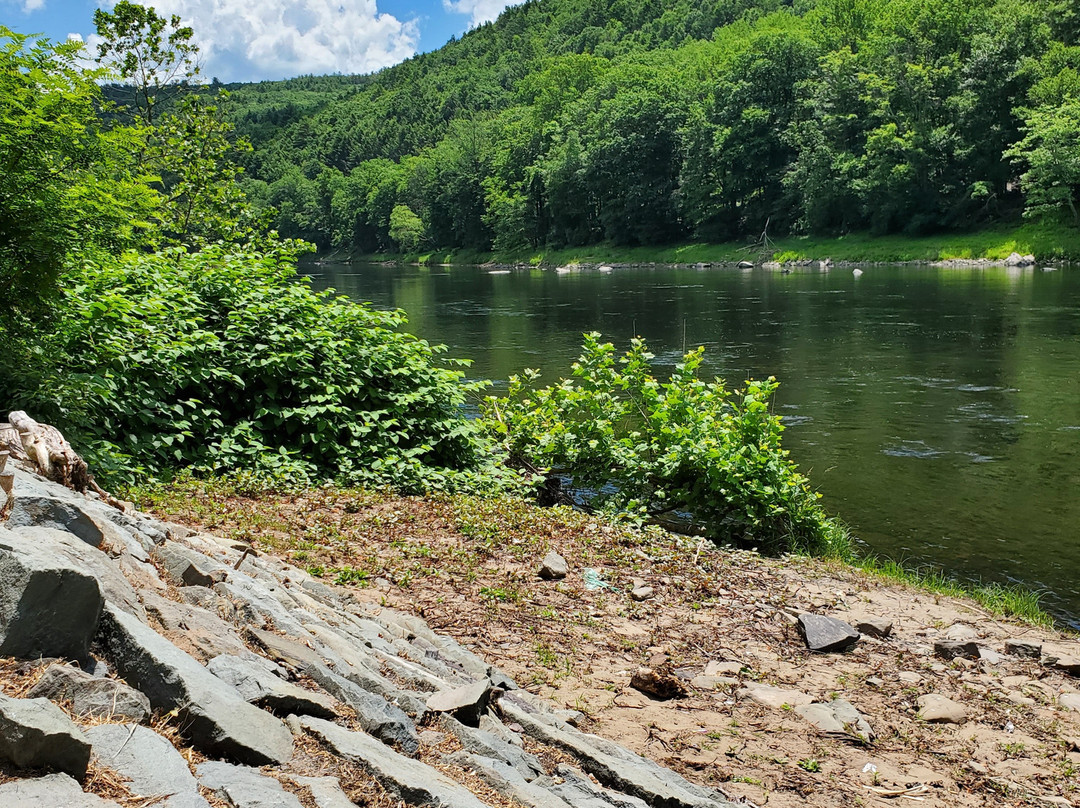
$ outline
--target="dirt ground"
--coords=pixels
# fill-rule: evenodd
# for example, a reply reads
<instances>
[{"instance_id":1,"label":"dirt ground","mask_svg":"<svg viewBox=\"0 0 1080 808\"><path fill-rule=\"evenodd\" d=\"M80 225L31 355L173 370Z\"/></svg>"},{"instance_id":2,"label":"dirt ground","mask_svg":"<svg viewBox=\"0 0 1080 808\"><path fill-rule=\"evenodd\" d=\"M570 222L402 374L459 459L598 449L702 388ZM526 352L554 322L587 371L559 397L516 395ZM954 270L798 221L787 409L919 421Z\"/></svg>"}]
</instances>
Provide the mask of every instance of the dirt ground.
<instances>
[{"instance_id":1,"label":"dirt ground","mask_svg":"<svg viewBox=\"0 0 1080 808\"><path fill-rule=\"evenodd\" d=\"M1076 636L994 617L976 604L882 582L845 566L795 558L766 559L754 553L723 550L659 531L622 528L561 509L540 510L509 499L401 498L370 493L319 491L304 495L249 497L194 486L139 503L159 516L250 543L353 590L356 597L417 614L508 672L522 686L580 714L579 725L673 768L695 782L715 786L760 806L857 806L920 802L928 806L1080 805L1080 712L1079 679L1045 663L1048 657L1080 657ZM866 617L887 618L894 626L887 640L865 636L847 653L814 654L807 650L793 616L808 611L853 622ZM800 704L845 699L864 716L873 734L868 742L851 730L824 732L797 713ZM686 697L658 700L630 687L631 677L642 665L684 683ZM967 713L957 724L924 721L917 700L928 693L944 696ZM946 637L977 641L985 658L944 660L934 655L934 641ZM538 574L544 555L554 549L567 560L569 571L562 580L543 580ZM1043 643L1043 661L1003 655L1006 639ZM630 591L651 586L653 595L639 602Z\"/></svg>"}]
</instances>

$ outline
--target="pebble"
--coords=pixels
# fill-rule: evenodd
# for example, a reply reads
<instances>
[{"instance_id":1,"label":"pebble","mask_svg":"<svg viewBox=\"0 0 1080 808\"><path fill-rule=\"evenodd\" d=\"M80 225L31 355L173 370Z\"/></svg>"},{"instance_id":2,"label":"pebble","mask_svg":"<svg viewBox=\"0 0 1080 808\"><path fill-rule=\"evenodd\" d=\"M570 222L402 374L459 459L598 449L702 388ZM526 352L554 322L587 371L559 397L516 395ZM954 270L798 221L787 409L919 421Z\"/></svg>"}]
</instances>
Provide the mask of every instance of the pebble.
<instances>
[{"instance_id":1,"label":"pebble","mask_svg":"<svg viewBox=\"0 0 1080 808\"><path fill-rule=\"evenodd\" d=\"M558 553L551 551L544 558L538 575L543 579L548 580L559 580L565 578L568 573L568 566L566 560Z\"/></svg>"},{"instance_id":2,"label":"pebble","mask_svg":"<svg viewBox=\"0 0 1080 808\"><path fill-rule=\"evenodd\" d=\"M631 595L632 600L639 602L646 601L654 597L654 589L650 586L642 586L632 590Z\"/></svg>"},{"instance_id":3,"label":"pebble","mask_svg":"<svg viewBox=\"0 0 1080 808\"><path fill-rule=\"evenodd\" d=\"M917 701L919 708L919 717L923 720L930 723L949 723L958 724L962 723L967 719L968 711L964 706L938 694L928 694L919 697Z\"/></svg>"}]
</instances>

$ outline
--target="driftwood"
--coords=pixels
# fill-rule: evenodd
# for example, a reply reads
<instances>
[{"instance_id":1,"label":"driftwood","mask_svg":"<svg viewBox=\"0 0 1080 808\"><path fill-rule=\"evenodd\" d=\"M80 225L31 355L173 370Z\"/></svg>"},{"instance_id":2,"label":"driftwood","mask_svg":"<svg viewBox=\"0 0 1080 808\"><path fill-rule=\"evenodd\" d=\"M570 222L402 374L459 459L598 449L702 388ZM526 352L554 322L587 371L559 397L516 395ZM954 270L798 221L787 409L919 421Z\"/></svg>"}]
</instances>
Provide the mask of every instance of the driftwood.
<instances>
[{"instance_id":1,"label":"driftwood","mask_svg":"<svg viewBox=\"0 0 1080 808\"><path fill-rule=\"evenodd\" d=\"M8 417L11 429L5 429L0 435L0 450L8 450L14 458L32 464L37 472L46 478L79 492L94 491L108 504L123 511L123 504L99 487L89 471L87 463L74 450L59 430L49 425L39 423L22 411L12 411Z\"/></svg>"}]
</instances>

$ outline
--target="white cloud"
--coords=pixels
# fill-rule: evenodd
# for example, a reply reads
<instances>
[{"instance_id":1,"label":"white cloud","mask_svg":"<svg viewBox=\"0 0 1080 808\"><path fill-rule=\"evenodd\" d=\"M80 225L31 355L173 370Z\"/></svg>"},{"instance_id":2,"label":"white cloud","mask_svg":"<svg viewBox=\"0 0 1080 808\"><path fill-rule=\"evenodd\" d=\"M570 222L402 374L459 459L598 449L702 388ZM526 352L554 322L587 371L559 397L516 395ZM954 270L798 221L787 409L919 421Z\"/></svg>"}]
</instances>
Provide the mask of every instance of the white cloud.
<instances>
[{"instance_id":1,"label":"white cloud","mask_svg":"<svg viewBox=\"0 0 1080 808\"><path fill-rule=\"evenodd\" d=\"M66 37L67 41L84 42L84 38L81 34L73 32L69 32Z\"/></svg>"},{"instance_id":2,"label":"white cloud","mask_svg":"<svg viewBox=\"0 0 1080 808\"><path fill-rule=\"evenodd\" d=\"M303 74L366 73L399 62L415 53L419 37L416 21L401 21L391 15L378 12L375 0L153 0L152 5L164 18L176 13L194 29L204 78L217 77L226 82L284 78ZM103 0L98 5L110 9L114 2ZM96 38L92 36L88 40L92 47Z\"/></svg>"},{"instance_id":3,"label":"white cloud","mask_svg":"<svg viewBox=\"0 0 1080 808\"><path fill-rule=\"evenodd\" d=\"M25 0L22 4L22 9L26 14L43 8L45 4L45 0Z\"/></svg>"},{"instance_id":4,"label":"white cloud","mask_svg":"<svg viewBox=\"0 0 1080 808\"><path fill-rule=\"evenodd\" d=\"M470 15L470 27L494 20L511 2L507 0L443 0L443 4L447 11L454 13Z\"/></svg>"}]
</instances>

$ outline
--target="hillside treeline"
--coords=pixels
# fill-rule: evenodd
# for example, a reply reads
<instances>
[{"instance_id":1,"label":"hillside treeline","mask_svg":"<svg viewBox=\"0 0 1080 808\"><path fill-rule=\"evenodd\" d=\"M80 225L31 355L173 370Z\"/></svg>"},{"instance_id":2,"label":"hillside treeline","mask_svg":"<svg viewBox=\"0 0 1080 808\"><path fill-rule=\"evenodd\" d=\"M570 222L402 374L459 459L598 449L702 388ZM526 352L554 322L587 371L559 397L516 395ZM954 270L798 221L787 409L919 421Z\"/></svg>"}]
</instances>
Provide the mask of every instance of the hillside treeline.
<instances>
[{"instance_id":1,"label":"hillside treeline","mask_svg":"<svg viewBox=\"0 0 1080 808\"><path fill-rule=\"evenodd\" d=\"M445 47L369 77L313 77L233 88L234 120L256 146L246 165L245 191L260 205L275 208L278 231L316 243L321 248L368 252L459 247L506 250L596 243L659 245L689 239L720 241L786 233L834 234L859 230L908 234L977 227L1028 213L1080 223L1080 17L1070 0L808 0L634 1L531 0Z\"/></svg>"}]
</instances>

